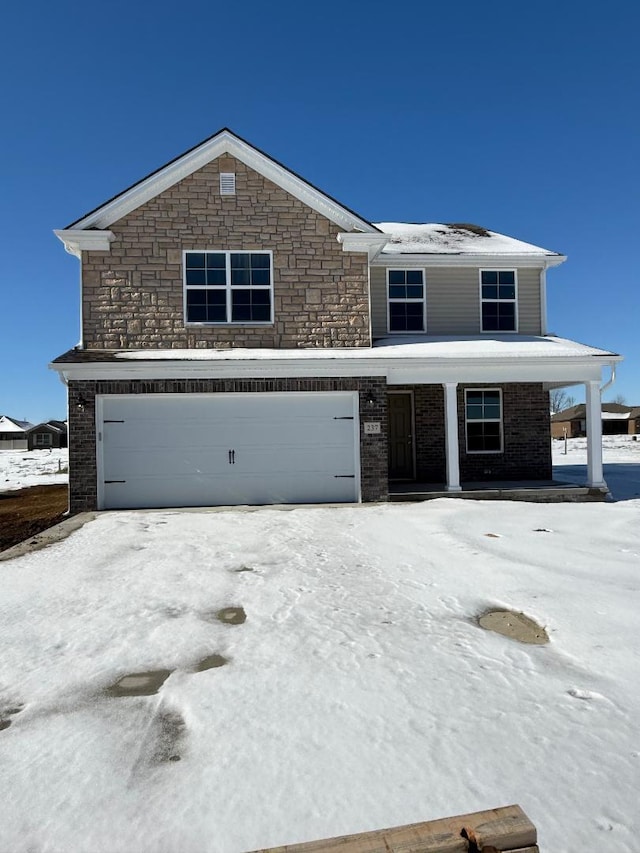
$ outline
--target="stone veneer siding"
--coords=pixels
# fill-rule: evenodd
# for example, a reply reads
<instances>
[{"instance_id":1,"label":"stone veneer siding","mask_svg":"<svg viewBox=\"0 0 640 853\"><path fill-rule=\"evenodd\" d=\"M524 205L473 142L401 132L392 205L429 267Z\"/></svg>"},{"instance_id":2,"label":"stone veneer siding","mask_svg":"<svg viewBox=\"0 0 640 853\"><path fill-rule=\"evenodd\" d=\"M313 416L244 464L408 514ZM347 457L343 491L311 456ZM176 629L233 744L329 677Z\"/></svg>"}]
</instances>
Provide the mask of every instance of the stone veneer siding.
<instances>
[{"instance_id":1,"label":"stone veneer siding","mask_svg":"<svg viewBox=\"0 0 640 853\"><path fill-rule=\"evenodd\" d=\"M213 161L108 227L116 235L109 252L82 252L83 338L86 349L159 348L261 347L276 348L370 346L367 254L344 253L336 238L341 228L239 161L227 156ZM274 325L185 326L183 303L183 250L260 250L273 250ZM220 196L219 172L236 173L236 195Z\"/></svg>"},{"instance_id":2,"label":"stone veneer siding","mask_svg":"<svg viewBox=\"0 0 640 853\"><path fill-rule=\"evenodd\" d=\"M552 477L548 394L540 383L512 384L487 383L483 384L461 384L458 388L459 444L460 476L461 482L526 480L546 480ZM416 465L416 481L424 483L446 483L446 454L444 420L444 388L440 385L391 386L392 391L412 391L414 396ZM468 454L466 450L464 389L473 388L502 388L503 416L503 453L492 453Z\"/></svg>"},{"instance_id":3,"label":"stone veneer siding","mask_svg":"<svg viewBox=\"0 0 640 853\"><path fill-rule=\"evenodd\" d=\"M388 500L388 475L386 384L385 379L371 378L319 379L257 379L253 380L221 379L124 380L112 381L73 381L69 383L69 509L72 514L97 509L97 478L95 400L96 394L215 393L279 392L292 391L358 391L360 400L361 433L360 442L361 496L364 502ZM378 421L381 425L381 435L364 435L363 426L364 421ZM366 402L369 396L373 396L373 403Z\"/></svg>"}]
</instances>

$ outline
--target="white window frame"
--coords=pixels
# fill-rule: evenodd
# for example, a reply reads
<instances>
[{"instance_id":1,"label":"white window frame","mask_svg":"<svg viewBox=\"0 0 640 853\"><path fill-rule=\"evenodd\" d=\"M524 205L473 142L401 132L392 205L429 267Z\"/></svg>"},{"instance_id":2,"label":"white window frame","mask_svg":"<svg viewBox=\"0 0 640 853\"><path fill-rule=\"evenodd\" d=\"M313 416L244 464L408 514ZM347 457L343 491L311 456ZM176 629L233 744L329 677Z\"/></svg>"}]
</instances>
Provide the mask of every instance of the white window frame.
<instances>
[{"instance_id":1,"label":"white window frame","mask_svg":"<svg viewBox=\"0 0 640 853\"><path fill-rule=\"evenodd\" d=\"M269 326L274 324L274 278L273 251L260 249L210 249L192 248L183 251L183 314L185 326L200 326L217 328L231 326ZM226 282L225 286L226 300L226 312L227 320L219 322L201 321L189 321L187 317L187 290L222 290L222 286L215 288L210 285L187 285L187 271L186 260L188 254L225 254L225 266ZM270 285L231 285L231 258L232 254L260 254L269 255ZM232 321L232 291L241 289L260 290L270 290L270 319L263 321Z\"/></svg>"},{"instance_id":2,"label":"white window frame","mask_svg":"<svg viewBox=\"0 0 640 853\"><path fill-rule=\"evenodd\" d=\"M473 387L464 389L464 408L465 430L465 450L468 455L476 455L480 454L485 455L494 455L504 453L504 419L503 398L502 389L494 387ZM468 426L469 422L474 423L500 423L500 450L470 450L469 445ZM476 393L478 392L498 392L500 404L500 418L495 418L469 419L467 415L467 405L468 393Z\"/></svg>"},{"instance_id":3,"label":"white window frame","mask_svg":"<svg viewBox=\"0 0 640 853\"><path fill-rule=\"evenodd\" d=\"M387 327L388 334L399 335L408 335L425 334L427 330L426 293L426 270L422 267L406 267L395 266L386 268L386 285ZM391 302L412 303L422 302L423 306L422 316L423 326L422 330L391 330L391 317L390 306ZM391 298L389 277L391 272L413 272L418 270L422 275L422 281L423 295L421 299L413 298Z\"/></svg>"},{"instance_id":4,"label":"white window frame","mask_svg":"<svg viewBox=\"0 0 640 853\"><path fill-rule=\"evenodd\" d=\"M489 334L517 334L519 326L518 297L518 271L514 268L504 268L489 267L479 269L479 289L480 311L480 328L482 333ZM512 272L514 275L514 299L487 299L483 298L482 289L482 274L486 272L493 272L497 273ZM485 329L483 319L483 305L485 302L514 303L514 329L508 330Z\"/></svg>"}]
</instances>

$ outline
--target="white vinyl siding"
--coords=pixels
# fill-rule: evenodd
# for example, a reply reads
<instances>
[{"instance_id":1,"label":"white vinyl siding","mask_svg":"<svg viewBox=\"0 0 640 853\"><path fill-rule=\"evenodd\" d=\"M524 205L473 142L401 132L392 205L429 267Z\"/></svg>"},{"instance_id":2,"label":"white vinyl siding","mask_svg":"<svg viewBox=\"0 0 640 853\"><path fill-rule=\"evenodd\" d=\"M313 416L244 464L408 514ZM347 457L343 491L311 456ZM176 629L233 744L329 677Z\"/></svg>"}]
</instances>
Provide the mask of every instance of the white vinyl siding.
<instances>
[{"instance_id":1,"label":"white vinyl siding","mask_svg":"<svg viewBox=\"0 0 640 853\"><path fill-rule=\"evenodd\" d=\"M453 267L425 267L426 309L427 320L426 333L430 335L476 335L481 333L480 297L478 281L478 267ZM517 272L518 284L518 333L526 335L541 335L540 270L536 268L519 268ZM374 266L370 269L372 333L374 338L380 338L389 334L387 330L387 276L386 267ZM396 263L388 268L398 267ZM482 268L490 268L488 264Z\"/></svg>"}]
</instances>

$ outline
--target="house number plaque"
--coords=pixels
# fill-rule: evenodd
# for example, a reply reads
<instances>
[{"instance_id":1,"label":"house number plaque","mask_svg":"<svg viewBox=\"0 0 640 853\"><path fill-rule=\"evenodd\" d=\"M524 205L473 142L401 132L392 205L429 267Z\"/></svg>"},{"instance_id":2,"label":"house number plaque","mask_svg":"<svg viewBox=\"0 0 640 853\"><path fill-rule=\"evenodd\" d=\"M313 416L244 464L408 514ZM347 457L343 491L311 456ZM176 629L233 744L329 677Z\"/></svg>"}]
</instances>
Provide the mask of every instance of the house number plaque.
<instances>
[{"instance_id":1,"label":"house number plaque","mask_svg":"<svg viewBox=\"0 0 640 853\"><path fill-rule=\"evenodd\" d=\"M380 422L364 422L364 434L381 434L381 426Z\"/></svg>"}]
</instances>

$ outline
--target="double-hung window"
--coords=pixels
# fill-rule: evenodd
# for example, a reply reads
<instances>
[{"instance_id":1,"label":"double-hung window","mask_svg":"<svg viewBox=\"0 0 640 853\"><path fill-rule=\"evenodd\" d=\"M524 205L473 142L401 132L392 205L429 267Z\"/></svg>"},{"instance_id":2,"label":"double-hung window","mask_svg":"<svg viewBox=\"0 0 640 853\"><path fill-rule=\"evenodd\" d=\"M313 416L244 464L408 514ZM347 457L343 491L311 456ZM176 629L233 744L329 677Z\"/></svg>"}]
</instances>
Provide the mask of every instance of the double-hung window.
<instances>
[{"instance_id":1,"label":"double-hung window","mask_svg":"<svg viewBox=\"0 0 640 853\"><path fill-rule=\"evenodd\" d=\"M517 332L516 287L516 270L480 270L482 326L482 332Z\"/></svg>"},{"instance_id":2,"label":"double-hung window","mask_svg":"<svg viewBox=\"0 0 640 853\"><path fill-rule=\"evenodd\" d=\"M234 251L187 251L184 255L185 303L185 322L190 323L217 324L261 324L273 322L273 263L271 251L238 252Z\"/></svg>"},{"instance_id":3,"label":"double-hung window","mask_svg":"<svg viewBox=\"0 0 640 853\"><path fill-rule=\"evenodd\" d=\"M424 332L426 328L425 291L424 270L420 269L396 270L390 268L387 272L388 292L388 332Z\"/></svg>"},{"instance_id":4,"label":"double-hung window","mask_svg":"<svg viewBox=\"0 0 640 853\"><path fill-rule=\"evenodd\" d=\"M35 446L40 447L47 447L52 445L52 437L50 433L35 433Z\"/></svg>"},{"instance_id":5,"label":"double-hung window","mask_svg":"<svg viewBox=\"0 0 640 853\"><path fill-rule=\"evenodd\" d=\"M494 453L503 451L502 430L502 402L500 389L465 389L465 408L466 448L468 453Z\"/></svg>"}]
</instances>

